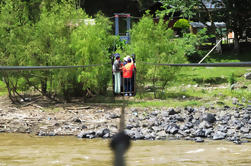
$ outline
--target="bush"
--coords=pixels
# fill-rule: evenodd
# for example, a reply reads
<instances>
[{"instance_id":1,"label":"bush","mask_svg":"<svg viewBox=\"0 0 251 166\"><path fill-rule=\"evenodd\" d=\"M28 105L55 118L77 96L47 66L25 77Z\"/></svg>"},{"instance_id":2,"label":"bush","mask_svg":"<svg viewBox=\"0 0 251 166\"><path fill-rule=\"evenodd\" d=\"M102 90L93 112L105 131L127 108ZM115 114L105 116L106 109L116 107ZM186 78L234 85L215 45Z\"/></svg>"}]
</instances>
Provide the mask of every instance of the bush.
<instances>
[{"instance_id":1,"label":"bush","mask_svg":"<svg viewBox=\"0 0 251 166\"><path fill-rule=\"evenodd\" d=\"M180 38L180 39L183 44L183 48L185 52L185 54L187 58L190 62L198 63L200 59L204 57L202 56L205 55L205 51L201 50L199 50L199 46L206 40L207 40L208 36L206 35L206 31L208 31L204 28L205 29L200 30L197 34L187 33L184 34L183 38Z\"/></svg>"},{"instance_id":2,"label":"bush","mask_svg":"<svg viewBox=\"0 0 251 166\"><path fill-rule=\"evenodd\" d=\"M174 29L178 31L178 34L183 35L181 34L185 33L189 32L189 29L190 25L188 20L186 19L178 19L180 20L176 21L173 27Z\"/></svg>"},{"instance_id":3,"label":"bush","mask_svg":"<svg viewBox=\"0 0 251 166\"><path fill-rule=\"evenodd\" d=\"M109 20L102 15L98 15L96 19L96 25L82 26L75 30L73 32L71 36L71 47L75 55L76 64L80 65L97 64L103 64L105 66L98 67L84 68L78 76L78 81L83 83L83 90L89 90L98 94L103 93L106 91L108 83L110 80L111 70L109 66L105 64L110 64L110 59L108 50L113 45L114 37L110 35L111 29L111 24Z\"/></svg>"}]
</instances>

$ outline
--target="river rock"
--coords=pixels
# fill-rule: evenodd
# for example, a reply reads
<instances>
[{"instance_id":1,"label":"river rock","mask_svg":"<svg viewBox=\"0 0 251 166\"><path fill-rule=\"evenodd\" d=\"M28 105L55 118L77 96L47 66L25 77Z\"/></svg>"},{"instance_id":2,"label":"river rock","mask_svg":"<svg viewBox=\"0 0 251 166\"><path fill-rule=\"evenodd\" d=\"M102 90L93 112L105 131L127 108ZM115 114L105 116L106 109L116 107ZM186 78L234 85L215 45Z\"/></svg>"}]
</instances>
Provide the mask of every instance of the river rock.
<instances>
[{"instance_id":1,"label":"river rock","mask_svg":"<svg viewBox=\"0 0 251 166\"><path fill-rule=\"evenodd\" d=\"M240 145L242 142L239 138L234 137L233 143Z\"/></svg>"},{"instance_id":2,"label":"river rock","mask_svg":"<svg viewBox=\"0 0 251 166\"><path fill-rule=\"evenodd\" d=\"M155 138L159 139L163 139L166 138L166 134L167 135L165 131L161 130L163 131L161 131L155 134L158 136Z\"/></svg>"},{"instance_id":3,"label":"river rock","mask_svg":"<svg viewBox=\"0 0 251 166\"><path fill-rule=\"evenodd\" d=\"M196 137L194 140L194 141L200 143L205 141L200 137Z\"/></svg>"},{"instance_id":4,"label":"river rock","mask_svg":"<svg viewBox=\"0 0 251 166\"><path fill-rule=\"evenodd\" d=\"M179 129L179 126L175 124L172 124L168 126L165 131L166 131L166 133L174 134L178 133Z\"/></svg>"},{"instance_id":5,"label":"river rock","mask_svg":"<svg viewBox=\"0 0 251 166\"><path fill-rule=\"evenodd\" d=\"M237 105L237 103L240 101L238 99L234 97L233 99L232 97L232 104Z\"/></svg>"},{"instance_id":6,"label":"river rock","mask_svg":"<svg viewBox=\"0 0 251 166\"><path fill-rule=\"evenodd\" d=\"M81 119L77 118L73 118L72 122L73 121L75 123L82 123Z\"/></svg>"},{"instance_id":7,"label":"river rock","mask_svg":"<svg viewBox=\"0 0 251 166\"><path fill-rule=\"evenodd\" d=\"M55 136L57 134L54 132L50 132L49 131L48 136Z\"/></svg>"},{"instance_id":8,"label":"river rock","mask_svg":"<svg viewBox=\"0 0 251 166\"><path fill-rule=\"evenodd\" d=\"M188 121L185 125L185 127L187 127L189 129L193 127L193 123L189 122Z\"/></svg>"},{"instance_id":9,"label":"river rock","mask_svg":"<svg viewBox=\"0 0 251 166\"><path fill-rule=\"evenodd\" d=\"M102 133L103 136L101 137L106 138L110 138L110 130L108 129L104 129L102 132Z\"/></svg>"},{"instance_id":10,"label":"river rock","mask_svg":"<svg viewBox=\"0 0 251 166\"><path fill-rule=\"evenodd\" d=\"M99 137L104 137L106 134L106 138L108 138L110 135L110 130L108 128L104 128L102 129L98 129L100 130L96 131L96 135Z\"/></svg>"},{"instance_id":11,"label":"river rock","mask_svg":"<svg viewBox=\"0 0 251 166\"><path fill-rule=\"evenodd\" d=\"M178 114L178 112L177 112L172 108L168 110L168 114L169 116L172 115Z\"/></svg>"},{"instance_id":12,"label":"river rock","mask_svg":"<svg viewBox=\"0 0 251 166\"><path fill-rule=\"evenodd\" d=\"M223 125L219 125L221 126L218 126L218 131L220 131L224 133L226 133L228 129L228 126Z\"/></svg>"},{"instance_id":13,"label":"river rock","mask_svg":"<svg viewBox=\"0 0 251 166\"><path fill-rule=\"evenodd\" d=\"M156 116L160 113L158 112L160 111L156 110L152 112L151 113L152 116Z\"/></svg>"},{"instance_id":14,"label":"river rock","mask_svg":"<svg viewBox=\"0 0 251 166\"><path fill-rule=\"evenodd\" d=\"M230 136L234 135L235 133L235 129L228 129L227 131L227 135Z\"/></svg>"},{"instance_id":15,"label":"river rock","mask_svg":"<svg viewBox=\"0 0 251 166\"><path fill-rule=\"evenodd\" d=\"M133 137L132 138L137 140L144 139L144 135L140 132L139 131L135 131Z\"/></svg>"},{"instance_id":16,"label":"river rock","mask_svg":"<svg viewBox=\"0 0 251 166\"><path fill-rule=\"evenodd\" d=\"M188 115L186 118L187 121L190 122L195 118L191 115Z\"/></svg>"},{"instance_id":17,"label":"river rock","mask_svg":"<svg viewBox=\"0 0 251 166\"><path fill-rule=\"evenodd\" d=\"M240 113L239 112L235 112L234 114L234 118L240 118Z\"/></svg>"},{"instance_id":18,"label":"river rock","mask_svg":"<svg viewBox=\"0 0 251 166\"><path fill-rule=\"evenodd\" d=\"M87 126L86 125L82 125L81 128L82 129L87 129Z\"/></svg>"},{"instance_id":19,"label":"river rock","mask_svg":"<svg viewBox=\"0 0 251 166\"><path fill-rule=\"evenodd\" d=\"M40 130L38 134L38 136L47 136L47 133L45 132Z\"/></svg>"},{"instance_id":20,"label":"river rock","mask_svg":"<svg viewBox=\"0 0 251 166\"><path fill-rule=\"evenodd\" d=\"M168 117L169 116L169 112L167 111L162 111L161 114L162 117Z\"/></svg>"},{"instance_id":21,"label":"river rock","mask_svg":"<svg viewBox=\"0 0 251 166\"><path fill-rule=\"evenodd\" d=\"M89 139L95 138L95 132L93 131L82 131L76 136L79 138L91 138Z\"/></svg>"},{"instance_id":22,"label":"river rock","mask_svg":"<svg viewBox=\"0 0 251 166\"><path fill-rule=\"evenodd\" d=\"M212 128L208 128L210 129L204 129L205 133L205 136L208 138L210 138L212 133L213 133L213 132Z\"/></svg>"},{"instance_id":23,"label":"river rock","mask_svg":"<svg viewBox=\"0 0 251 166\"><path fill-rule=\"evenodd\" d=\"M188 136L186 132L181 130L180 130L177 132L183 136L183 137L187 137Z\"/></svg>"},{"instance_id":24,"label":"river rock","mask_svg":"<svg viewBox=\"0 0 251 166\"><path fill-rule=\"evenodd\" d=\"M185 111L186 110L189 112L187 113L192 113L196 110L194 108L190 107L185 107Z\"/></svg>"},{"instance_id":25,"label":"river rock","mask_svg":"<svg viewBox=\"0 0 251 166\"><path fill-rule=\"evenodd\" d=\"M251 72L247 73L244 74L245 79L251 79Z\"/></svg>"},{"instance_id":26,"label":"river rock","mask_svg":"<svg viewBox=\"0 0 251 166\"><path fill-rule=\"evenodd\" d=\"M251 134L245 134L244 133L243 138L250 139L251 139Z\"/></svg>"},{"instance_id":27,"label":"river rock","mask_svg":"<svg viewBox=\"0 0 251 166\"><path fill-rule=\"evenodd\" d=\"M211 113L207 113L203 118L203 120L204 120L209 123L214 123L216 120L215 116L212 114Z\"/></svg>"},{"instance_id":28,"label":"river rock","mask_svg":"<svg viewBox=\"0 0 251 166\"><path fill-rule=\"evenodd\" d=\"M205 137L206 135L205 136L205 131L202 129L198 129L200 130L195 131L194 136L197 137Z\"/></svg>"},{"instance_id":29,"label":"river rock","mask_svg":"<svg viewBox=\"0 0 251 166\"><path fill-rule=\"evenodd\" d=\"M212 124L211 124L206 121L202 121L199 125L199 128L203 129L204 128L211 128L212 126Z\"/></svg>"},{"instance_id":30,"label":"river rock","mask_svg":"<svg viewBox=\"0 0 251 166\"><path fill-rule=\"evenodd\" d=\"M217 131L213 136L213 140L220 140L225 138L226 137L226 133L220 132L222 131Z\"/></svg>"},{"instance_id":31,"label":"river rock","mask_svg":"<svg viewBox=\"0 0 251 166\"><path fill-rule=\"evenodd\" d=\"M120 118L120 115L114 113L110 115L110 118L113 119Z\"/></svg>"},{"instance_id":32,"label":"river rock","mask_svg":"<svg viewBox=\"0 0 251 166\"><path fill-rule=\"evenodd\" d=\"M230 106L226 105L224 105L224 110L227 110L231 108Z\"/></svg>"},{"instance_id":33,"label":"river rock","mask_svg":"<svg viewBox=\"0 0 251 166\"><path fill-rule=\"evenodd\" d=\"M177 114L172 116L174 116L174 120L175 119L180 122L184 122L184 119L181 115Z\"/></svg>"},{"instance_id":34,"label":"river rock","mask_svg":"<svg viewBox=\"0 0 251 166\"><path fill-rule=\"evenodd\" d=\"M247 127L243 127L239 130L244 133L249 133L249 130L251 130Z\"/></svg>"},{"instance_id":35,"label":"river rock","mask_svg":"<svg viewBox=\"0 0 251 166\"><path fill-rule=\"evenodd\" d=\"M250 115L248 114L244 114L243 117L243 119L249 120L250 119Z\"/></svg>"},{"instance_id":36,"label":"river rock","mask_svg":"<svg viewBox=\"0 0 251 166\"><path fill-rule=\"evenodd\" d=\"M251 114L251 105L248 105L246 109L249 113L249 110ZM250 102L251 104L251 101Z\"/></svg>"}]
</instances>

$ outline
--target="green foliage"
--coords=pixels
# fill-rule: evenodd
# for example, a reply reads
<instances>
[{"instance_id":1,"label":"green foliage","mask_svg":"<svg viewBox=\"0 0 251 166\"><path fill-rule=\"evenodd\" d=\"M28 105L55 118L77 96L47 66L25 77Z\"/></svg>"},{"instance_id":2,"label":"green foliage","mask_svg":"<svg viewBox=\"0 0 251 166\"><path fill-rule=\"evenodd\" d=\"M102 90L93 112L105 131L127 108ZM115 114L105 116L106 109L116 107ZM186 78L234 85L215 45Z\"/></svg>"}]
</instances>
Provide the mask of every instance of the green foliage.
<instances>
[{"instance_id":1,"label":"green foliage","mask_svg":"<svg viewBox=\"0 0 251 166\"><path fill-rule=\"evenodd\" d=\"M131 32L131 44L127 48L127 52L134 53L136 54L138 63L143 64L137 66L137 84L142 87L147 81L151 81L155 87L157 85L157 81L163 90L169 81L175 78L175 74L179 71L179 68L169 67L162 67L144 64L144 62L153 63L182 63L186 61L184 56L184 52L182 48L182 41L174 39L173 31L171 29L167 29L167 24L162 20L157 24L154 23L151 16L144 16L139 23L134 26Z\"/></svg>"},{"instance_id":2,"label":"green foliage","mask_svg":"<svg viewBox=\"0 0 251 166\"><path fill-rule=\"evenodd\" d=\"M159 12L158 15L171 15L171 17L173 17L175 13L180 12L181 16L181 17L186 18L189 20L195 16L197 14L194 11L195 7L199 5L200 3L200 1L194 0L160 0L162 1L159 1L163 3L163 7L165 10Z\"/></svg>"},{"instance_id":3,"label":"green foliage","mask_svg":"<svg viewBox=\"0 0 251 166\"><path fill-rule=\"evenodd\" d=\"M186 19L178 19L180 20L176 21L173 27L175 28L179 28L184 30L187 31L189 29L190 25L188 20Z\"/></svg>"},{"instance_id":4,"label":"green foliage","mask_svg":"<svg viewBox=\"0 0 251 166\"><path fill-rule=\"evenodd\" d=\"M229 78L229 84L231 85L235 83L236 83L236 79L234 73L232 73Z\"/></svg>"},{"instance_id":5,"label":"green foliage","mask_svg":"<svg viewBox=\"0 0 251 166\"><path fill-rule=\"evenodd\" d=\"M113 39L109 34L111 27L110 21L99 14L95 20L96 25L85 25L84 20L89 18L82 9L75 9L75 1L62 0L58 3L57 1L42 1L39 6L39 11L35 19L30 17L30 3L19 0L8 0L1 4L0 9L0 34L1 38L0 45L0 65L7 66L28 66L75 65L104 64L109 61L108 51L112 44ZM16 96L23 97L17 92L27 90L32 87L50 98L52 95L63 96L68 100L70 96L83 95L87 93L101 93L106 89L109 78L108 65L100 68L72 69L45 71L7 72L1 73L8 89L10 98L14 101Z\"/></svg>"},{"instance_id":6,"label":"green foliage","mask_svg":"<svg viewBox=\"0 0 251 166\"><path fill-rule=\"evenodd\" d=\"M75 59L78 65L99 64L109 64L110 60L108 55L109 55L108 49L112 46L114 39L110 34L111 28L111 24L109 20L102 15L98 15L96 19L96 25L81 26L77 29L74 30L71 36L71 47L75 53ZM110 79L110 71L109 66L106 65L101 67L95 68L86 68L82 70L80 75L78 75L78 81L83 83L83 88L91 90L92 92L101 93L106 91L107 85Z\"/></svg>"},{"instance_id":7,"label":"green foliage","mask_svg":"<svg viewBox=\"0 0 251 166\"><path fill-rule=\"evenodd\" d=\"M183 44L183 48L187 57L189 61L194 62L198 62L199 59L201 59L205 52L200 50L199 51L199 46L209 37L206 35L206 31L207 31L205 28L201 30L196 34L188 33L186 33L182 36L184 37L179 40L181 40Z\"/></svg>"}]
</instances>

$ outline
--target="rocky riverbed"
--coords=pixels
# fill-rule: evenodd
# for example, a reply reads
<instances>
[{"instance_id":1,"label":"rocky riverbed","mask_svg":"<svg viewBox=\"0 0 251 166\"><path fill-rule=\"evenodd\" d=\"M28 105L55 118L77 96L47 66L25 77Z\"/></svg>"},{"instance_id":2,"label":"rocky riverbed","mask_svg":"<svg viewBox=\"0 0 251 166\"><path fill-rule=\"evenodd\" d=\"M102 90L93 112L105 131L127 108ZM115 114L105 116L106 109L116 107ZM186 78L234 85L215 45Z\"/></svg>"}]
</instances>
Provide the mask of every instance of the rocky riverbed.
<instances>
[{"instance_id":1,"label":"rocky riverbed","mask_svg":"<svg viewBox=\"0 0 251 166\"><path fill-rule=\"evenodd\" d=\"M125 112L126 124L126 132L131 138L136 140L141 139L149 140L170 139L180 139L193 140L197 142L202 142L206 139L218 140L225 139L238 144L249 142L251 138L251 105L240 105L237 100L234 107L230 107L226 105L220 108L208 107L196 107L174 108L126 108ZM74 135L80 138L95 138L99 137L106 138L110 138L118 132L121 108L93 106L89 106L78 104L58 104L56 103L46 107L39 105L35 102L31 102L17 106L6 102L7 98L1 97L0 102L0 132L21 133L26 133L35 134L41 136L53 136Z\"/></svg>"}]
</instances>

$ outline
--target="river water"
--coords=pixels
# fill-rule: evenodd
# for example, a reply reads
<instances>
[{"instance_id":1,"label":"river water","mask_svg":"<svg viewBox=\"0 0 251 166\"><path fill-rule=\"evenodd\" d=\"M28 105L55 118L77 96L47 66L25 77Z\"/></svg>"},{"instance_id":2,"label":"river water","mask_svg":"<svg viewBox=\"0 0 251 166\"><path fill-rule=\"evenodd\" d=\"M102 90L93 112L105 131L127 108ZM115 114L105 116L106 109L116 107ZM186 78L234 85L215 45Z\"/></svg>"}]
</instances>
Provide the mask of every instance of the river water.
<instances>
[{"instance_id":1,"label":"river water","mask_svg":"<svg viewBox=\"0 0 251 166\"><path fill-rule=\"evenodd\" d=\"M10 134L0 133L0 166L48 166L46 165L55 166L105 166L112 165L112 160L113 154L109 147L109 140L99 139L79 139L75 137L41 137L23 134ZM126 154L127 165L132 166L180 166L251 166L251 143L236 145L230 142L222 141L207 141L203 143L197 143L189 141L133 141L130 149Z\"/></svg>"}]
</instances>

